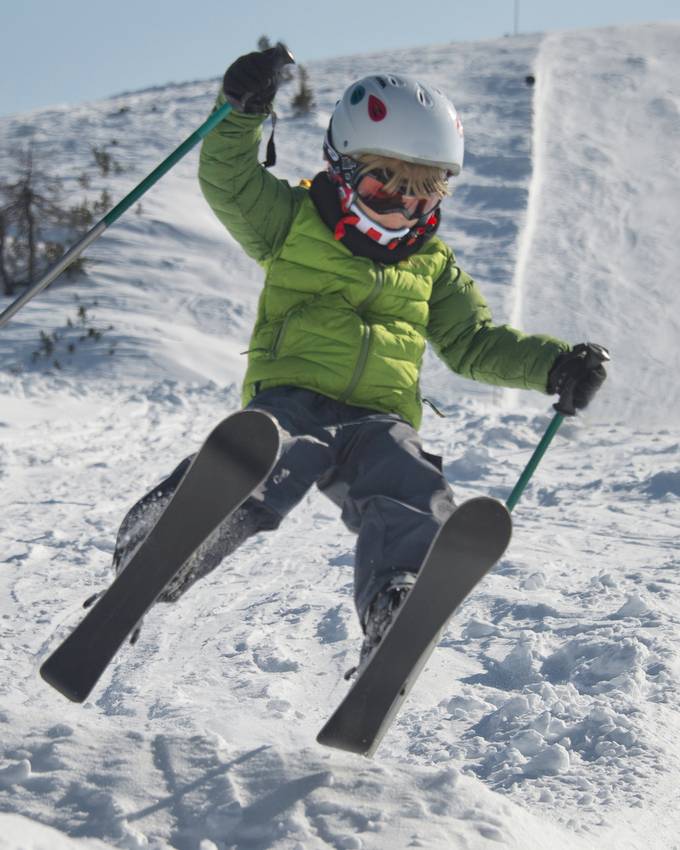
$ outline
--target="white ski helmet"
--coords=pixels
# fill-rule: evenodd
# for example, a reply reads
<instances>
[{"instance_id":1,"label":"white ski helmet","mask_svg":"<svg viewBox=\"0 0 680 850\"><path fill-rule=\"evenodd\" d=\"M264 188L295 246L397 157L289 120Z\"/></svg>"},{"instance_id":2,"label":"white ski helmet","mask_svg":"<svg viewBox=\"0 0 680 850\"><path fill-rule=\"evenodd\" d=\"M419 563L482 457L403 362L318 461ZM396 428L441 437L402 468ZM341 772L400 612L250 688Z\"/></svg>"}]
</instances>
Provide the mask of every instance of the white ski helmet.
<instances>
[{"instance_id":1,"label":"white ski helmet","mask_svg":"<svg viewBox=\"0 0 680 850\"><path fill-rule=\"evenodd\" d=\"M340 157L353 157L362 153L374 153L410 162L438 167L455 176L459 174L463 165L464 139L462 122L453 104L440 90L421 82L416 77L395 73L378 73L365 77L350 85L337 105L331 118L326 143L331 149L326 153Z\"/></svg>"}]
</instances>

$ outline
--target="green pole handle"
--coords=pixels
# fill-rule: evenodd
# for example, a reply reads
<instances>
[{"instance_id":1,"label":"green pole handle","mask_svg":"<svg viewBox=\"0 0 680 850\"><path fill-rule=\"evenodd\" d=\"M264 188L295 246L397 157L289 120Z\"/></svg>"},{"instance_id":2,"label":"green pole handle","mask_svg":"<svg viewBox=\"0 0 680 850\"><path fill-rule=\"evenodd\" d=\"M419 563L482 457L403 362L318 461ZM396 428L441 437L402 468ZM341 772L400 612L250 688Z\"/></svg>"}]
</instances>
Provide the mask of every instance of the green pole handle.
<instances>
[{"instance_id":1,"label":"green pole handle","mask_svg":"<svg viewBox=\"0 0 680 850\"><path fill-rule=\"evenodd\" d=\"M143 195L221 121L232 109L231 104L226 103L218 109L162 162L148 175L77 242L34 284L7 307L0 315L0 327L4 326L25 304L42 291L62 273L84 250L104 233L106 229Z\"/></svg>"},{"instance_id":2,"label":"green pole handle","mask_svg":"<svg viewBox=\"0 0 680 850\"><path fill-rule=\"evenodd\" d=\"M511 513L520 498L533 474L564 419L564 415L558 411L553 418L547 429L506 502L506 506Z\"/></svg>"}]
</instances>

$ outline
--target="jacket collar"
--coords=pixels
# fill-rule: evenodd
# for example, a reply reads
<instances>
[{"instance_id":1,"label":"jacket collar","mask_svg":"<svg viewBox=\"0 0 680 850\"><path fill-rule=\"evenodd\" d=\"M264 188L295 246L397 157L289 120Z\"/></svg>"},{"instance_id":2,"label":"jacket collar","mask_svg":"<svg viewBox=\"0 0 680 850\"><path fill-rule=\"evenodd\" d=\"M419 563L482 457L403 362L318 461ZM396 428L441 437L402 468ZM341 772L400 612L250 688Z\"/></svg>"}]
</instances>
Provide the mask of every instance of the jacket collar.
<instances>
[{"instance_id":1,"label":"jacket collar","mask_svg":"<svg viewBox=\"0 0 680 850\"><path fill-rule=\"evenodd\" d=\"M437 231L440 221L440 210L435 211L436 221L416 236L415 241L410 244L403 242L393 249L383 246L351 226L344 228L338 227L344 215L341 206L336 184L332 182L326 172L320 172L315 176L310 188L310 195L321 218L333 233L339 233L339 239L351 253L386 265L398 263L416 253Z\"/></svg>"}]
</instances>

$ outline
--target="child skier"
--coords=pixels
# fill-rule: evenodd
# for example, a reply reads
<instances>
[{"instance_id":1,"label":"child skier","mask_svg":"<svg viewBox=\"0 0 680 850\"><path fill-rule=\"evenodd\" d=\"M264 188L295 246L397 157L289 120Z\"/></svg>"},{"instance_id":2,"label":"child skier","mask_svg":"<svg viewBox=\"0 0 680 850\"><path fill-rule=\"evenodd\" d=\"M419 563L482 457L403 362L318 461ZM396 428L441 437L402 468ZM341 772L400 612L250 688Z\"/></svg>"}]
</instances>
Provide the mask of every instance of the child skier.
<instances>
[{"instance_id":1,"label":"child skier","mask_svg":"<svg viewBox=\"0 0 680 850\"><path fill-rule=\"evenodd\" d=\"M451 489L441 470L441 459L422 450L417 431L421 418L419 374L427 341L454 372L486 383L558 394L568 383L575 408L584 408L606 376L595 346L577 345L492 324L489 310L472 279L457 265L453 252L436 235L449 180L460 173L463 161L463 127L453 104L438 90L402 73L374 74L351 84L334 110L323 146L328 169L316 175L309 186L293 188L257 163L262 124L272 108L281 69L292 57L281 46L240 57L226 72L217 103L231 102L233 110L203 141L199 174L202 191L216 215L249 255L264 267L266 275L250 346L243 391L243 405L267 411L278 422L282 437L281 457L267 482L207 540L163 594L162 601L174 601L198 578L208 573L253 533L274 529L314 484L340 508L345 525L356 534L355 600L364 635L362 660L378 642L411 585L436 532L455 507ZM114 556L115 570L122 569L169 499L192 459L187 457L168 478L135 505L122 522Z\"/></svg>"}]
</instances>

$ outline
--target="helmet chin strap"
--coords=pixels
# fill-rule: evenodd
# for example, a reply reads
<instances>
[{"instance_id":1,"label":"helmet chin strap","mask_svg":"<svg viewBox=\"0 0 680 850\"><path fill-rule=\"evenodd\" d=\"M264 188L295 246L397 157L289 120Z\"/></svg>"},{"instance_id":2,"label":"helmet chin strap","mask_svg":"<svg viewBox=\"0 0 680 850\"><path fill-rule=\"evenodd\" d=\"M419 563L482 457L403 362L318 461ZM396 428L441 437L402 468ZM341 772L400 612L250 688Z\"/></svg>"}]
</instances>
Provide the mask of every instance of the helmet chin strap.
<instances>
[{"instance_id":1,"label":"helmet chin strap","mask_svg":"<svg viewBox=\"0 0 680 850\"><path fill-rule=\"evenodd\" d=\"M339 192L342 211L352 218L346 222L379 244L385 246L393 247L412 232L412 227L393 229L386 228L369 217L358 205L356 201L356 193L344 183L339 185Z\"/></svg>"}]
</instances>

